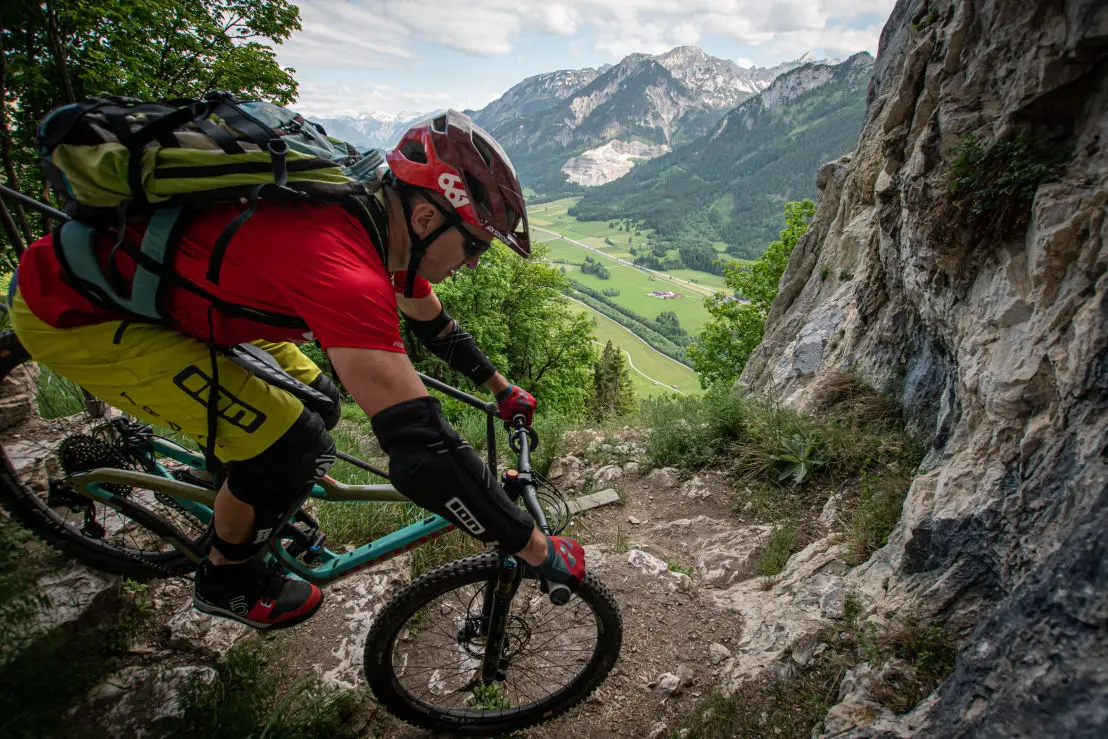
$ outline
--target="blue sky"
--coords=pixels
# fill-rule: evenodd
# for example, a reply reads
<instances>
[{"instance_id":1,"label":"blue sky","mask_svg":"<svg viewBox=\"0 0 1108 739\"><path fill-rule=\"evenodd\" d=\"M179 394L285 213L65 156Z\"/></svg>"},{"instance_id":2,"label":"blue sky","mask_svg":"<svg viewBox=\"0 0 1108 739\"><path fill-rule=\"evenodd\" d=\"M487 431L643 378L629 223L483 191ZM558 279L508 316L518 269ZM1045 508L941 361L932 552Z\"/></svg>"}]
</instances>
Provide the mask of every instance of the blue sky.
<instances>
[{"instance_id":1,"label":"blue sky","mask_svg":"<svg viewBox=\"0 0 1108 739\"><path fill-rule=\"evenodd\" d=\"M817 57L843 57L865 49L876 55L880 31L894 4L893 0L642 0L438 0L298 0L303 28L277 50L280 63L295 68L301 91L296 109L317 116L412 112L418 113L446 107L479 109L528 76L560 69L590 67L617 62L631 52L661 53L682 44L698 45L713 56L731 59L743 66L772 66L810 51Z\"/></svg>"}]
</instances>

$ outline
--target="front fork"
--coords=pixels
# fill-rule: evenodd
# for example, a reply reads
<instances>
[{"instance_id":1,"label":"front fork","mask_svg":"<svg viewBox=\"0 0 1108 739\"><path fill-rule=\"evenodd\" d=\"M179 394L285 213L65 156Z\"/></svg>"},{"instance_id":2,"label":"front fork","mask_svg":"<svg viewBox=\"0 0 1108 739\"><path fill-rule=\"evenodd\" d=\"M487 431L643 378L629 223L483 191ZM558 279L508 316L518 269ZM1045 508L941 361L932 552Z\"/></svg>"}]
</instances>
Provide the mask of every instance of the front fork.
<instances>
[{"instance_id":1,"label":"front fork","mask_svg":"<svg viewBox=\"0 0 1108 739\"><path fill-rule=\"evenodd\" d=\"M485 640L485 649L481 675L481 681L486 685L505 680L508 662L504 656L506 636L512 601L522 581L523 575L523 566L514 555L501 553L495 581L491 581L485 591L482 609L481 629Z\"/></svg>"}]
</instances>

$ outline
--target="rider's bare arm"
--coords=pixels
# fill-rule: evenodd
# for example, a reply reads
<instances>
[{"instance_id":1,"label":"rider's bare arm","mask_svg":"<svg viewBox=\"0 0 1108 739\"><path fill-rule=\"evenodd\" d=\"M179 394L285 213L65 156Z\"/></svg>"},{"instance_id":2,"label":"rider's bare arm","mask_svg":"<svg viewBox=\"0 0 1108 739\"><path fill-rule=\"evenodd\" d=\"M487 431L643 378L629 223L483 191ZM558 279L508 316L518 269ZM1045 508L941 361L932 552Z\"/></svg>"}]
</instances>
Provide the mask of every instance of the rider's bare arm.
<instances>
[{"instance_id":1,"label":"rider's bare arm","mask_svg":"<svg viewBox=\"0 0 1108 739\"><path fill-rule=\"evenodd\" d=\"M508 497L472 448L458 437L442 417L439 405L428 394L406 355L402 353L361 348L335 347L327 351L336 372L354 399L371 420L382 447L390 456L390 475L393 485L416 503L446 517L462 530L486 541L499 540L516 550L525 561L536 566L546 560L548 549L546 538Z\"/></svg>"},{"instance_id":2,"label":"rider's bare arm","mask_svg":"<svg viewBox=\"0 0 1108 739\"><path fill-rule=\"evenodd\" d=\"M409 319L422 322L429 322L435 320L444 310L441 302L432 290L427 296L416 298L406 298L401 295L397 295L396 299L402 313ZM495 395L500 393L509 387L510 383L502 374L494 370L492 376L480 383ZM455 323L453 319L437 332L438 337L444 338L454 331Z\"/></svg>"}]
</instances>

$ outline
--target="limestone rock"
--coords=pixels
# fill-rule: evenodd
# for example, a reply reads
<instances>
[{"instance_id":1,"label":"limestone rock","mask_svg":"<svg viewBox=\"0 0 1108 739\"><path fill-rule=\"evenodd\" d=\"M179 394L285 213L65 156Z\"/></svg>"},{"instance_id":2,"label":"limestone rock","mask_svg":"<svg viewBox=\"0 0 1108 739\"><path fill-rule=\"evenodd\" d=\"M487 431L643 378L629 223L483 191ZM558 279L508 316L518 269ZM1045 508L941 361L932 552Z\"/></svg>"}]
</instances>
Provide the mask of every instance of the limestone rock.
<instances>
[{"instance_id":1,"label":"limestone rock","mask_svg":"<svg viewBox=\"0 0 1108 739\"><path fill-rule=\"evenodd\" d=\"M716 605L735 612L741 618L744 625L740 639L732 648L733 657L721 674L727 684L735 686L775 664L790 654L812 655L818 642L817 635L828 625L820 607L820 600L830 584L843 580L847 568L842 559L846 546L832 537L811 542L806 548L792 556L772 590L763 590L758 579L741 580L725 590L711 592Z\"/></svg>"},{"instance_id":2,"label":"limestone rock","mask_svg":"<svg viewBox=\"0 0 1108 739\"><path fill-rule=\"evenodd\" d=\"M218 659L228 652L235 644L249 636L254 631L250 627L233 620L209 615L199 612L193 607L192 600L188 599L182 604L177 612L166 624L167 642L170 647L183 651L192 651L208 657Z\"/></svg>"},{"instance_id":3,"label":"limestone rock","mask_svg":"<svg viewBox=\"0 0 1108 739\"><path fill-rule=\"evenodd\" d=\"M663 721L658 721L651 725L646 734L644 739L660 739L666 735L667 724Z\"/></svg>"},{"instance_id":4,"label":"limestone rock","mask_svg":"<svg viewBox=\"0 0 1108 739\"><path fill-rule=\"evenodd\" d=\"M75 565L56 573L44 576L37 581L37 589L46 599L48 605L37 612L29 631L33 633L42 633L56 628L82 626L100 621L103 613L110 611L113 605L119 602L119 578L103 574L80 565Z\"/></svg>"},{"instance_id":5,"label":"limestone rock","mask_svg":"<svg viewBox=\"0 0 1108 739\"><path fill-rule=\"evenodd\" d=\"M678 675L671 673L663 673L657 680L653 690L654 694L660 697L664 700L677 693L681 688L681 680Z\"/></svg>"},{"instance_id":6,"label":"limestone rock","mask_svg":"<svg viewBox=\"0 0 1108 739\"><path fill-rule=\"evenodd\" d=\"M845 497L841 492L830 495L821 512L819 519L819 523L824 529L829 530L836 527L838 523L839 510Z\"/></svg>"},{"instance_id":7,"label":"limestone rock","mask_svg":"<svg viewBox=\"0 0 1108 739\"><path fill-rule=\"evenodd\" d=\"M306 623L313 633L326 634L326 649L320 651L318 667L323 684L343 690L364 686L363 657L365 638L375 617L397 591L411 582L411 554L405 554L351 576L330 588L336 596Z\"/></svg>"},{"instance_id":8,"label":"limestone rock","mask_svg":"<svg viewBox=\"0 0 1108 739\"><path fill-rule=\"evenodd\" d=\"M844 588L841 579L828 583L819 600L820 611L825 618L832 619L842 619L844 612Z\"/></svg>"},{"instance_id":9,"label":"limestone rock","mask_svg":"<svg viewBox=\"0 0 1108 739\"><path fill-rule=\"evenodd\" d=\"M622 469L617 465L607 465L599 469L594 473L593 477L596 487L601 488L609 486L611 482L622 477L623 473Z\"/></svg>"},{"instance_id":10,"label":"limestone rock","mask_svg":"<svg viewBox=\"0 0 1108 739\"><path fill-rule=\"evenodd\" d=\"M628 564L648 575L655 576L668 572L668 565L660 559L641 550L630 550L627 559Z\"/></svg>"},{"instance_id":11,"label":"limestone rock","mask_svg":"<svg viewBox=\"0 0 1108 739\"><path fill-rule=\"evenodd\" d=\"M694 476L684 483L681 487L681 496L697 499L705 499L711 497L711 491L703 479L698 476Z\"/></svg>"},{"instance_id":12,"label":"limestone rock","mask_svg":"<svg viewBox=\"0 0 1108 739\"><path fill-rule=\"evenodd\" d=\"M843 578L846 592L858 592L878 613L913 612L971 634L959 655L959 667L941 689L918 736L1066 736L1103 734L1108 724L1108 673L1101 669L1108 647L1102 620L1089 615L1107 612L1102 533L1108 529L1108 469L1103 462L1108 431L1108 92L1108 6L1101 0L960 3L953 0L898 1L884 29L857 151L820 171L818 207L809 228L793 250L766 322L764 339L746 365L739 383L743 392L765 394L803 411L826 405L826 378L846 368L867 385L892 395L913 424L926 432L929 452L914 480L888 544ZM950 194L951 166L968 136L988 146L1024 134L1071 142L1057 181L1032 185L1024 220L981 227L967 217L972 200ZM754 675L766 660L825 621L820 602L834 573L811 571L812 583L787 576L766 595L736 584L727 599L744 617L743 645L736 645L735 675ZM828 715L829 735L873 736L879 723L832 731L840 708ZM899 717L881 735L906 735L907 717Z\"/></svg>"},{"instance_id":13,"label":"limestone rock","mask_svg":"<svg viewBox=\"0 0 1108 739\"><path fill-rule=\"evenodd\" d=\"M725 588L736 582L753 576L756 572L757 559L760 551L768 540L773 527L766 525L755 525L733 529L722 534L702 545L696 555L696 568L704 587Z\"/></svg>"},{"instance_id":14,"label":"limestone rock","mask_svg":"<svg viewBox=\"0 0 1108 739\"><path fill-rule=\"evenodd\" d=\"M632 476L640 474L642 466L639 462L633 461L629 461L624 464L622 468L623 474L626 476Z\"/></svg>"},{"instance_id":15,"label":"limestone rock","mask_svg":"<svg viewBox=\"0 0 1108 739\"><path fill-rule=\"evenodd\" d=\"M676 592L689 593L695 590L695 585L691 577L682 572L669 571L667 574L668 583L667 584L671 592Z\"/></svg>"},{"instance_id":16,"label":"limestone rock","mask_svg":"<svg viewBox=\"0 0 1108 739\"><path fill-rule=\"evenodd\" d=\"M717 643L711 643L708 648L709 662L713 665L719 665L731 657L731 651L724 645Z\"/></svg>"},{"instance_id":17,"label":"limestone rock","mask_svg":"<svg viewBox=\"0 0 1108 739\"><path fill-rule=\"evenodd\" d=\"M181 693L191 679L209 683L216 679L216 671L209 667L197 666L131 666L114 673L90 691L85 702L94 711L98 725L109 738L151 736L150 730L157 721L182 715L179 700Z\"/></svg>"},{"instance_id":18,"label":"limestone rock","mask_svg":"<svg viewBox=\"0 0 1108 739\"><path fill-rule=\"evenodd\" d=\"M576 513L587 510L608 505L616 504L620 502L620 497L618 493L615 489L609 488L599 492L584 496L568 500L567 504L571 513Z\"/></svg>"},{"instance_id":19,"label":"limestone rock","mask_svg":"<svg viewBox=\"0 0 1108 739\"><path fill-rule=\"evenodd\" d=\"M555 459L550 466L547 477L559 488L565 490L573 490L580 486L584 476L585 462L576 456L568 455L564 457Z\"/></svg>"},{"instance_id":20,"label":"limestone rock","mask_svg":"<svg viewBox=\"0 0 1108 739\"><path fill-rule=\"evenodd\" d=\"M680 474L678 469L671 467L653 469L645 478L647 483L657 489L665 489L677 487L680 478Z\"/></svg>"}]
</instances>

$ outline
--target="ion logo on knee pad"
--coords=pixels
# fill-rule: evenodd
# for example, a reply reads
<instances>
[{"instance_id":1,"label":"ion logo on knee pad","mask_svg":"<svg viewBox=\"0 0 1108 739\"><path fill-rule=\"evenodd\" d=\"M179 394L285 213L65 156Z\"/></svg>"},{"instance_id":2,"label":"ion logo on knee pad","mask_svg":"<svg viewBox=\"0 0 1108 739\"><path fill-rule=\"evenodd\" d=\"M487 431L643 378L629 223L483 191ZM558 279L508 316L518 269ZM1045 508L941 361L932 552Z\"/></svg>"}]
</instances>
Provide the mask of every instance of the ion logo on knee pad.
<instances>
[{"instance_id":1,"label":"ion logo on knee pad","mask_svg":"<svg viewBox=\"0 0 1108 739\"><path fill-rule=\"evenodd\" d=\"M464 527L474 536L478 536L486 531L485 527L479 522L462 502L459 498L455 497L449 500L445 503L445 507L456 516Z\"/></svg>"}]
</instances>

